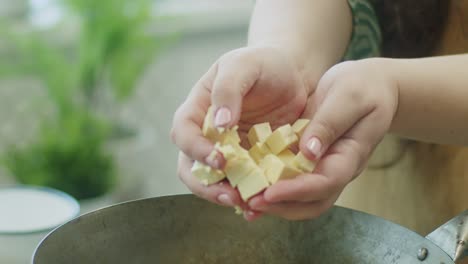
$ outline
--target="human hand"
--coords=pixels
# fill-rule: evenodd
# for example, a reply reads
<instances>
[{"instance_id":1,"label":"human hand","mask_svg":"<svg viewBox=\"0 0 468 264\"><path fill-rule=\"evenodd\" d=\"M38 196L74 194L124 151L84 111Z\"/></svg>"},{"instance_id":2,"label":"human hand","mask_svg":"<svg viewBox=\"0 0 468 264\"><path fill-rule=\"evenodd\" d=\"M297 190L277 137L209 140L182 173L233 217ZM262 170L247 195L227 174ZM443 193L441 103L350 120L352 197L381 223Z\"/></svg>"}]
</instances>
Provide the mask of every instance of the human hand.
<instances>
[{"instance_id":1,"label":"human hand","mask_svg":"<svg viewBox=\"0 0 468 264\"><path fill-rule=\"evenodd\" d=\"M175 113L171 135L172 140L180 150L178 165L178 174L182 181L195 195L215 203L227 206L238 205L245 209L249 209L242 201L237 191L228 184L221 183L208 186L204 186L191 173L191 168L194 159L215 168L223 168L225 161L223 157L219 152L213 159L207 158L214 148L213 144L202 135L201 127L209 106L213 105L215 109L214 125L218 127L231 127L238 124L241 138L245 136L251 126L258 123L269 122L273 128L286 123L293 123L304 111L308 95L311 89L301 74L294 61L279 50L271 47L251 47L234 50L223 55L195 85L185 101ZM260 215L256 212L248 210L244 215L247 220L252 220Z\"/></svg>"},{"instance_id":2,"label":"human hand","mask_svg":"<svg viewBox=\"0 0 468 264\"><path fill-rule=\"evenodd\" d=\"M309 98L303 117L312 119L305 131L300 142L300 149L311 160L318 160L315 170L309 174L303 174L293 179L282 180L269 187L264 193L249 200L248 205L254 210L292 220L308 219L317 217L333 205L346 185L364 169L372 152L388 130L398 106L398 86L393 77L388 74L385 66L388 60L384 59L368 59L363 61L346 62L338 64L325 73L319 82L316 90Z\"/></svg>"}]
</instances>

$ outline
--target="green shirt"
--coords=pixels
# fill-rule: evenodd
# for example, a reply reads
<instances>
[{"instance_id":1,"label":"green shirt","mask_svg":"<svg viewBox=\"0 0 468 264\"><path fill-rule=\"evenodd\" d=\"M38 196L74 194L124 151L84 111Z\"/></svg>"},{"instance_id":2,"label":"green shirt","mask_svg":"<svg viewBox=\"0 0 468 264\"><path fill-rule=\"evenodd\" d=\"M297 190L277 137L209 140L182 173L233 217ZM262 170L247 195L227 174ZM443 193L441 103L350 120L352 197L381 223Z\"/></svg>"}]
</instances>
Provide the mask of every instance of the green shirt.
<instances>
[{"instance_id":1,"label":"green shirt","mask_svg":"<svg viewBox=\"0 0 468 264\"><path fill-rule=\"evenodd\" d=\"M372 5L372 0L348 0L352 12L353 20L353 29L351 39L344 57L343 60L355 60L372 57L377 57L381 55L382 34L376 13Z\"/></svg>"}]
</instances>

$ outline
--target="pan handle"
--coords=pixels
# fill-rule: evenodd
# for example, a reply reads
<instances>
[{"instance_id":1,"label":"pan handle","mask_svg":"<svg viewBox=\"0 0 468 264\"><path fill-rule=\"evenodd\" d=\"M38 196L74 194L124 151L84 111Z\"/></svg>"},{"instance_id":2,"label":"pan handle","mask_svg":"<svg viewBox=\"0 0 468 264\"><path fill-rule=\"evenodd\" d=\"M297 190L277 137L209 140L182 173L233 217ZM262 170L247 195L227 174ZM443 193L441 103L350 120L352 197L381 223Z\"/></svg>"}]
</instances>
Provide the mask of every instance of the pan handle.
<instances>
[{"instance_id":1,"label":"pan handle","mask_svg":"<svg viewBox=\"0 0 468 264\"><path fill-rule=\"evenodd\" d=\"M468 256L468 210L464 211L464 212L450 220L446 223L435 230L425 237L438 246L443 250L456 262Z\"/></svg>"}]
</instances>

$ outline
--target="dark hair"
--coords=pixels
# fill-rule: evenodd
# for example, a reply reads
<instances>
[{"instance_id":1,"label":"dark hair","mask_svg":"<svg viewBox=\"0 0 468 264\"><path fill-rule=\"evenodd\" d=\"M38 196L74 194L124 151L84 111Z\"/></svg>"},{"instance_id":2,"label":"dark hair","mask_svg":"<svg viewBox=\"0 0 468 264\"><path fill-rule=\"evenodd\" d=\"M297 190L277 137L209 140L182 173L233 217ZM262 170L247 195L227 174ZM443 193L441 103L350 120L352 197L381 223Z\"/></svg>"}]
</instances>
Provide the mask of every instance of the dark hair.
<instances>
[{"instance_id":1,"label":"dark hair","mask_svg":"<svg viewBox=\"0 0 468 264\"><path fill-rule=\"evenodd\" d=\"M379 22L382 29L383 40L382 47L382 55L386 57L405 58L409 58L429 56L436 46L445 28L445 24L447 19L450 4L450 0L375 0L375 10L379 18Z\"/></svg>"}]
</instances>

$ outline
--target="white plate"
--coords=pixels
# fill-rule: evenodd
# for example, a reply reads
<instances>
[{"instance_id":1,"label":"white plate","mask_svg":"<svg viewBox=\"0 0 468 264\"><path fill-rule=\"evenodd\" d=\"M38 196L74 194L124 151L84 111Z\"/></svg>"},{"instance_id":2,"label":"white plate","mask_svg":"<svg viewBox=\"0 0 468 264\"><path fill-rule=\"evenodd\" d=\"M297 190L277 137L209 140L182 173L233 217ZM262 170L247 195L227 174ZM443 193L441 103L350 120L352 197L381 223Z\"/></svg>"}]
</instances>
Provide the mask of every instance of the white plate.
<instances>
[{"instance_id":1,"label":"white plate","mask_svg":"<svg viewBox=\"0 0 468 264\"><path fill-rule=\"evenodd\" d=\"M80 208L79 204L76 199L67 194L57 190L43 187L25 186L19 186L0 188L0 234L19 234L46 231L54 228L74 218L79 214Z\"/></svg>"}]
</instances>

